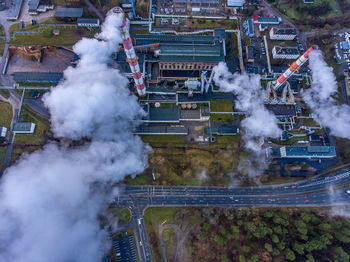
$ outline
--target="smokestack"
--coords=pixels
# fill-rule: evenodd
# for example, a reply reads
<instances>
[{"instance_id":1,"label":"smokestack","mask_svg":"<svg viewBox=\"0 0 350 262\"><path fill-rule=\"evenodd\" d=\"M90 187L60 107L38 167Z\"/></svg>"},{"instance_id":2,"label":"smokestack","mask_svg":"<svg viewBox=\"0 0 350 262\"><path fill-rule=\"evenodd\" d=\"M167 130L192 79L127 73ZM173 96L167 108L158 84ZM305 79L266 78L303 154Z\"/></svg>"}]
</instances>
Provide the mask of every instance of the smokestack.
<instances>
[{"instance_id":1,"label":"smokestack","mask_svg":"<svg viewBox=\"0 0 350 262\"><path fill-rule=\"evenodd\" d=\"M125 15L123 15L123 20L122 24L120 28L121 34L123 41L123 45L125 53L127 57L127 61L129 64L133 77L137 91L138 95L141 96L145 96L146 94L146 89L142 75L140 69L138 62L138 58L135 53L131 38L130 39L129 28L129 20L125 18ZM124 14L123 10L119 7L112 8L112 12L116 13L120 13Z\"/></svg>"},{"instance_id":2,"label":"smokestack","mask_svg":"<svg viewBox=\"0 0 350 262\"><path fill-rule=\"evenodd\" d=\"M309 59L309 53L314 50L318 50L318 46L314 45L315 46L312 46L291 65L278 79L273 82L273 89L276 90L284 83L288 80L289 77L293 75L296 71L298 71L303 64Z\"/></svg>"}]
</instances>

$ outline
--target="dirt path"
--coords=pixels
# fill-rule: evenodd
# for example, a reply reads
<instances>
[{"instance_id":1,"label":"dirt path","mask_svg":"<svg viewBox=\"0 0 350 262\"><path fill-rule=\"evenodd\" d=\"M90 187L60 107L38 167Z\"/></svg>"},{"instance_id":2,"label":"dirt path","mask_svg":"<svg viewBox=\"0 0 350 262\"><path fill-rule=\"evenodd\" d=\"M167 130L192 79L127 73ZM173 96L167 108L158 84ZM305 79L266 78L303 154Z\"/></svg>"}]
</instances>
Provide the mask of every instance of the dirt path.
<instances>
[{"instance_id":1,"label":"dirt path","mask_svg":"<svg viewBox=\"0 0 350 262\"><path fill-rule=\"evenodd\" d=\"M187 249L185 245L186 244L186 240L193 227L189 226L185 228L180 227L179 225L173 224L168 224L164 225L159 225L158 228L158 235L160 243L161 254L163 262L167 262L166 251L166 245L163 241L162 234L164 230L168 228L172 228L174 230L176 237L177 244L176 245L176 249L173 261L169 261L170 262L184 262L189 261L187 251Z\"/></svg>"}]
</instances>

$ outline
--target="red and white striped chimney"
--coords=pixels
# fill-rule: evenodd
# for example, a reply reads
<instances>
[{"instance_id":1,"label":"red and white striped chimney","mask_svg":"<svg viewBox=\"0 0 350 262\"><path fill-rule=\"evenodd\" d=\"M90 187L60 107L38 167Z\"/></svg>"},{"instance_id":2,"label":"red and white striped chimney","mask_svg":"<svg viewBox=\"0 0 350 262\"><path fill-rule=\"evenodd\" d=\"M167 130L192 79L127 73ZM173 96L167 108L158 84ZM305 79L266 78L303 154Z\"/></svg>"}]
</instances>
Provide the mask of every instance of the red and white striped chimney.
<instances>
[{"instance_id":1,"label":"red and white striped chimney","mask_svg":"<svg viewBox=\"0 0 350 262\"><path fill-rule=\"evenodd\" d=\"M133 77L137 91L138 95L141 96L145 96L146 94L146 89L141 71L138 62L138 58L135 53L131 38L129 32L129 20L125 18L124 12L123 12L122 8L118 7L113 8L113 13L121 13L123 16L123 21L121 27L120 25L120 29L123 41L124 50L127 57L127 61L129 64Z\"/></svg>"},{"instance_id":2,"label":"red and white striped chimney","mask_svg":"<svg viewBox=\"0 0 350 262\"><path fill-rule=\"evenodd\" d=\"M273 86L274 90L277 90L281 85L287 81L289 77L293 75L296 71L298 71L303 64L309 59L309 53L315 49L319 49L318 48L317 46L311 46L309 49L294 62L293 63L278 79L273 82Z\"/></svg>"}]
</instances>

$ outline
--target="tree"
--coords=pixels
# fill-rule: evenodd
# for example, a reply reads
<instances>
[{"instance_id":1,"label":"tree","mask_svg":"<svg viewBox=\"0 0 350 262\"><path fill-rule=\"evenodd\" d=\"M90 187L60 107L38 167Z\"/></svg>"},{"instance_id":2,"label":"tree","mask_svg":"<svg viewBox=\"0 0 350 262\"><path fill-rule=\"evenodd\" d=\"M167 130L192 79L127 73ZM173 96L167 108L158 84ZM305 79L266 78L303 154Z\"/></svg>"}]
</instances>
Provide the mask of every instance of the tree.
<instances>
[{"instance_id":1,"label":"tree","mask_svg":"<svg viewBox=\"0 0 350 262\"><path fill-rule=\"evenodd\" d=\"M248 253L249 252L251 248L248 246L244 245L243 247L242 245L242 250L244 253Z\"/></svg>"},{"instance_id":2,"label":"tree","mask_svg":"<svg viewBox=\"0 0 350 262\"><path fill-rule=\"evenodd\" d=\"M306 261L304 262L315 262L315 261L312 254L310 253L309 252L306 256Z\"/></svg>"},{"instance_id":3,"label":"tree","mask_svg":"<svg viewBox=\"0 0 350 262\"><path fill-rule=\"evenodd\" d=\"M265 248L268 252L272 253L273 249L272 245L268 243L265 243L264 248L265 246Z\"/></svg>"},{"instance_id":4,"label":"tree","mask_svg":"<svg viewBox=\"0 0 350 262\"><path fill-rule=\"evenodd\" d=\"M249 262L258 262L259 260L259 256L256 254L252 256L251 257L249 260Z\"/></svg>"},{"instance_id":5,"label":"tree","mask_svg":"<svg viewBox=\"0 0 350 262\"><path fill-rule=\"evenodd\" d=\"M278 242L279 244L279 239L277 235L273 234L271 237L271 239L273 242L277 244Z\"/></svg>"},{"instance_id":6,"label":"tree","mask_svg":"<svg viewBox=\"0 0 350 262\"><path fill-rule=\"evenodd\" d=\"M285 252L285 256L287 260L294 261L296 257L295 256L294 252L289 248L286 248L284 254Z\"/></svg>"},{"instance_id":7,"label":"tree","mask_svg":"<svg viewBox=\"0 0 350 262\"><path fill-rule=\"evenodd\" d=\"M242 262L246 262L246 260L244 256L245 255L239 255L239 261Z\"/></svg>"},{"instance_id":8,"label":"tree","mask_svg":"<svg viewBox=\"0 0 350 262\"><path fill-rule=\"evenodd\" d=\"M349 260L349 255L340 247L335 247L334 250L334 255L335 261L344 262L348 262Z\"/></svg>"},{"instance_id":9,"label":"tree","mask_svg":"<svg viewBox=\"0 0 350 262\"><path fill-rule=\"evenodd\" d=\"M350 238L345 235L342 233L339 232L335 234L336 239L337 239L343 243L348 243L350 242Z\"/></svg>"},{"instance_id":10,"label":"tree","mask_svg":"<svg viewBox=\"0 0 350 262\"><path fill-rule=\"evenodd\" d=\"M304 253L304 246L301 244L297 242L294 242L292 247L294 251L296 251L299 255L303 255Z\"/></svg>"},{"instance_id":11,"label":"tree","mask_svg":"<svg viewBox=\"0 0 350 262\"><path fill-rule=\"evenodd\" d=\"M203 241L204 240L207 238L206 232L202 231L201 231L199 235L199 239Z\"/></svg>"},{"instance_id":12,"label":"tree","mask_svg":"<svg viewBox=\"0 0 350 262\"><path fill-rule=\"evenodd\" d=\"M238 226L232 225L231 227L233 236L235 240L239 240L240 236L240 231Z\"/></svg>"},{"instance_id":13,"label":"tree","mask_svg":"<svg viewBox=\"0 0 350 262\"><path fill-rule=\"evenodd\" d=\"M285 248L285 243L284 242L280 242L276 245L280 250L284 250Z\"/></svg>"},{"instance_id":14,"label":"tree","mask_svg":"<svg viewBox=\"0 0 350 262\"><path fill-rule=\"evenodd\" d=\"M293 220L295 221L293 222L297 230L303 235L307 235L307 226L302 220L298 219L297 220Z\"/></svg>"},{"instance_id":15,"label":"tree","mask_svg":"<svg viewBox=\"0 0 350 262\"><path fill-rule=\"evenodd\" d=\"M280 253L279 249L275 248L276 249L273 249L272 255L274 256L278 256Z\"/></svg>"}]
</instances>

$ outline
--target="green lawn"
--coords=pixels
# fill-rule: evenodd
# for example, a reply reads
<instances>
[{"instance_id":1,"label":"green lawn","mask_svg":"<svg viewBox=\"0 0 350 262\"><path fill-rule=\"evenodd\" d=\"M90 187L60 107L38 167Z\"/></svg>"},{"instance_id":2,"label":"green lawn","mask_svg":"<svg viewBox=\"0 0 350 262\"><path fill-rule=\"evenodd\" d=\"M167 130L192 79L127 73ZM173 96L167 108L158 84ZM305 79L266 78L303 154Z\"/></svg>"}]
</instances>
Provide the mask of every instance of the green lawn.
<instances>
[{"instance_id":1,"label":"green lawn","mask_svg":"<svg viewBox=\"0 0 350 262\"><path fill-rule=\"evenodd\" d=\"M8 103L1 101L0 102L0 126L4 126L4 127L8 128L9 131L10 127L12 119L12 106Z\"/></svg>"},{"instance_id":2,"label":"green lawn","mask_svg":"<svg viewBox=\"0 0 350 262\"><path fill-rule=\"evenodd\" d=\"M35 130L33 134L16 134L14 143L17 144L37 144L37 145L46 143L47 137L47 133L50 129L50 125L48 119L41 115L35 112L26 105L24 105L21 112L21 118L23 122L34 122L36 125Z\"/></svg>"},{"instance_id":3,"label":"green lawn","mask_svg":"<svg viewBox=\"0 0 350 262\"><path fill-rule=\"evenodd\" d=\"M68 28L60 27L47 27L41 28L41 32L38 34L17 34L15 39L11 39L10 43L13 45L51 45L62 46L70 48L83 37L91 38L99 31L95 30L91 31L87 29L83 28L74 28L66 27ZM57 36L53 34L53 29L58 29L61 33ZM26 28L27 31L37 30L34 25L30 29Z\"/></svg>"},{"instance_id":4,"label":"green lawn","mask_svg":"<svg viewBox=\"0 0 350 262\"><path fill-rule=\"evenodd\" d=\"M231 100L225 99L215 99L210 101L211 112L233 112L233 104Z\"/></svg>"},{"instance_id":5,"label":"green lawn","mask_svg":"<svg viewBox=\"0 0 350 262\"><path fill-rule=\"evenodd\" d=\"M234 121L235 117L234 115L230 114L210 114L210 120L214 122L216 121L221 122L229 122Z\"/></svg>"},{"instance_id":6,"label":"green lawn","mask_svg":"<svg viewBox=\"0 0 350 262\"><path fill-rule=\"evenodd\" d=\"M3 162L5 154L7 147L8 146L0 146L0 171L3 163Z\"/></svg>"},{"instance_id":7,"label":"green lawn","mask_svg":"<svg viewBox=\"0 0 350 262\"><path fill-rule=\"evenodd\" d=\"M185 136L183 135L144 135L140 136L143 141L151 145L152 146L161 146L165 144L180 145L186 145L185 142Z\"/></svg>"},{"instance_id":8,"label":"green lawn","mask_svg":"<svg viewBox=\"0 0 350 262\"><path fill-rule=\"evenodd\" d=\"M11 155L10 165L14 163L23 153L30 153L35 151L41 148L39 147L41 146L30 146L18 145L14 145Z\"/></svg>"},{"instance_id":9,"label":"green lawn","mask_svg":"<svg viewBox=\"0 0 350 262\"><path fill-rule=\"evenodd\" d=\"M4 98L8 99L10 97L10 93L9 90L4 89L0 89L0 96L1 94Z\"/></svg>"}]
</instances>

